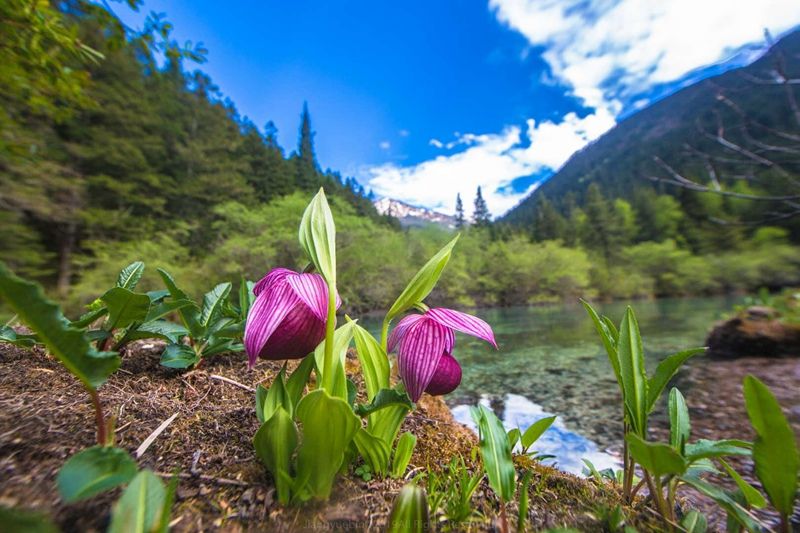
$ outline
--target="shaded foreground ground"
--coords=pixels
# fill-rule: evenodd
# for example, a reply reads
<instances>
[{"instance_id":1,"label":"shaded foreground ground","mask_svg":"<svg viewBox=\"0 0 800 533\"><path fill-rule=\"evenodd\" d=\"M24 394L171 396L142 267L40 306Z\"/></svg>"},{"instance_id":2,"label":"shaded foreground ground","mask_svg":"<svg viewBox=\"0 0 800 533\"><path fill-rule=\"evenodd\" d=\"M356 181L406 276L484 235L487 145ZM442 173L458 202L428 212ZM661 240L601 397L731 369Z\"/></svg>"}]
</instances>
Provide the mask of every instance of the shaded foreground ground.
<instances>
[{"instance_id":1,"label":"shaded foreground ground","mask_svg":"<svg viewBox=\"0 0 800 533\"><path fill-rule=\"evenodd\" d=\"M277 505L270 477L254 455L251 440L258 427L252 389L258 382L270 383L280 365L261 361L253 372L248 372L243 354L218 357L197 370L183 374L158 366L160 345L146 340L124 354L122 367L100 390L107 412L117 415L117 444L132 453L162 422L177 413L177 417L139 459L139 464L166 475L179 468L181 479L173 512L173 531L298 531L338 529L379 530L385 526L394 498L405 481L386 479L366 482L349 472L337 481L331 502L286 509ZM28 351L0 344L0 505L33 509L50 515L64 531L104 531L117 491L77 504L67 505L59 500L54 481L58 469L69 456L94 443L93 412L80 385L55 361L40 350ZM616 491L523 459L519 467L534 470L530 488L529 531L568 525L589 531L603 530L593 515L598 506L615 506L620 500ZM427 398L404 426L418 435L418 445L405 478L411 478L428 467L438 468L460 453L472 468L470 453L478 442L469 430L454 422L442 400ZM438 530L496 531L498 503L484 480L472 501L480 515L468 525L438 524ZM640 509L628 511L640 531L649 530L650 512ZM516 525L516 506L508 507L512 525Z\"/></svg>"}]
</instances>

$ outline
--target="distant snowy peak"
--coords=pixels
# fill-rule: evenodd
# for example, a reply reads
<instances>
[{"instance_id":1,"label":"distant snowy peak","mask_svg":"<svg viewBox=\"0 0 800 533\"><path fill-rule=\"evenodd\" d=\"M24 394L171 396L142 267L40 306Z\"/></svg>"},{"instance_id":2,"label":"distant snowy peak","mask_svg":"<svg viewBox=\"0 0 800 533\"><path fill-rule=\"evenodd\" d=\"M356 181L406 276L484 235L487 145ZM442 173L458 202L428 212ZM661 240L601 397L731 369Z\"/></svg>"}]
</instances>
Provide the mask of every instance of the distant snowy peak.
<instances>
[{"instance_id":1,"label":"distant snowy peak","mask_svg":"<svg viewBox=\"0 0 800 533\"><path fill-rule=\"evenodd\" d=\"M455 218L438 212L421 207L411 205L401 201L389 198L382 198L373 202L377 211L383 215L390 215L400 220L402 226L406 227L413 226L421 226L427 223L437 224L449 228L455 228Z\"/></svg>"}]
</instances>

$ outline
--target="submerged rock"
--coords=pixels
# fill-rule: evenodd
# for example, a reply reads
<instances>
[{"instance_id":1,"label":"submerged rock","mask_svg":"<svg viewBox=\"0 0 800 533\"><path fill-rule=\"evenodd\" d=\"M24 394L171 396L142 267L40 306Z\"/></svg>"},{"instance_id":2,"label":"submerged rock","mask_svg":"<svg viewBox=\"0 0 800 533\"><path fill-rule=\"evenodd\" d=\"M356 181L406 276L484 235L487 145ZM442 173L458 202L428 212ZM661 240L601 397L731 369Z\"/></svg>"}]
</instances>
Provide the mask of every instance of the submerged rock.
<instances>
[{"instance_id":1,"label":"submerged rock","mask_svg":"<svg viewBox=\"0 0 800 533\"><path fill-rule=\"evenodd\" d=\"M710 357L729 359L741 357L800 357L800 325L783 322L775 309L763 306L754 306L745 310L735 317L715 325L708 337L706 343L709 349L708 353Z\"/></svg>"}]
</instances>

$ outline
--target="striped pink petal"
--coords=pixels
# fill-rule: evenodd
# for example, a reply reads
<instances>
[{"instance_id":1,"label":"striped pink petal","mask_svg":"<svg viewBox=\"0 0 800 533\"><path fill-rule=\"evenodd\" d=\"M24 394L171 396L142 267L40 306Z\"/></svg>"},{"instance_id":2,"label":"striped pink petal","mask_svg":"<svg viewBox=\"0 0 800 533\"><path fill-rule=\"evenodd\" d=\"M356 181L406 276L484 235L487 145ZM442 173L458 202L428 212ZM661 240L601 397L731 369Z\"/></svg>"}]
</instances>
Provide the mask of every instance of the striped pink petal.
<instances>
[{"instance_id":1,"label":"striped pink petal","mask_svg":"<svg viewBox=\"0 0 800 533\"><path fill-rule=\"evenodd\" d=\"M440 359L434 374L430 382L424 391L431 395L442 395L447 394L453 391L459 386L462 376L462 371L460 365L454 357L448 353L444 353Z\"/></svg>"},{"instance_id":2,"label":"striped pink petal","mask_svg":"<svg viewBox=\"0 0 800 533\"><path fill-rule=\"evenodd\" d=\"M425 316L448 328L482 339L489 343L497 349L497 346L492 329L485 321L471 315L450 309L440 308L433 308L426 312Z\"/></svg>"},{"instance_id":3,"label":"striped pink petal","mask_svg":"<svg viewBox=\"0 0 800 533\"><path fill-rule=\"evenodd\" d=\"M321 275L314 273L309 273L297 274L293 273L285 278L289 284L300 299L311 311L317 318L324 321L327 319L328 305L328 288L324 279ZM341 304L337 294L337 309Z\"/></svg>"},{"instance_id":4,"label":"striped pink petal","mask_svg":"<svg viewBox=\"0 0 800 533\"><path fill-rule=\"evenodd\" d=\"M413 315L408 315L402 319L400 321L390 334L387 343L387 353L393 352L408 330L421 319L423 318L423 315L417 314L411 314Z\"/></svg>"},{"instance_id":5,"label":"striped pink petal","mask_svg":"<svg viewBox=\"0 0 800 533\"><path fill-rule=\"evenodd\" d=\"M279 326L267 340L260 352L260 357L271 360L296 359L305 357L312 352L325 337L326 321L320 319L307 307L299 302L285 317Z\"/></svg>"},{"instance_id":6,"label":"striped pink petal","mask_svg":"<svg viewBox=\"0 0 800 533\"><path fill-rule=\"evenodd\" d=\"M245 327L244 342L246 351L248 355L249 365L252 368L270 338L279 327L284 319L300 302L299 298L292 289L290 285L281 279L276 285L263 285L248 315ZM262 282L271 276L272 272L262 280Z\"/></svg>"},{"instance_id":7,"label":"striped pink petal","mask_svg":"<svg viewBox=\"0 0 800 533\"><path fill-rule=\"evenodd\" d=\"M269 272L260 280L256 283L253 289L254 294L257 298L267 287L275 286L289 275L296 274L292 271L284 268L275 268Z\"/></svg>"},{"instance_id":8,"label":"striped pink petal","mask_svg":"<svg viewBox=\"0 0 800 533\"><path fill-rule=\"evenodd\" d=\"M444 351L445 341L447 335L445 327L435 321L424 318L417 319L415 324L410 326L401 338L398 353L398 371L404 383L410 398L416 403L433 377Z\"/></svg>"}]
</instances>

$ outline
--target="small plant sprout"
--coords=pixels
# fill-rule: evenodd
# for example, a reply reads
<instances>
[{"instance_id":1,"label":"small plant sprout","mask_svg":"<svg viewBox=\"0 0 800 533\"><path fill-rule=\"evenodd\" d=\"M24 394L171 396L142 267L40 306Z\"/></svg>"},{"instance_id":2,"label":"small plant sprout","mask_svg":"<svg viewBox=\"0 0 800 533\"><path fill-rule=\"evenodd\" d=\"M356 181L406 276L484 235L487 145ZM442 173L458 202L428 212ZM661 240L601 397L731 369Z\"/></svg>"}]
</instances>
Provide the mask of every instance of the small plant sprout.
<instances>
[{"instance_id":1,"label":"small plant sprout","mask_svg":"<svg viewBox=\"0 0 800 533\"><path fill-rule=\"evenodd\" d=\"M480 452L488 480L491 487L501 502L500 508L501 526L503 532L508 533L508 522L506 510L506 505L513 500L516 489L516 472L513 461L510 442L501 422L494 413L483 405L471 408L471 415L477 426L479 432Z\"/></svg>"},{"instance_id":2,"label":"small plant sprout","mask_svg":"<svg viewBox=\"0 0 800 533\"><path fill-rule=\"evenodd\" d=\"M408 484L403 487L395 500L388 523L387 533L422 533L428 531L430 527L428 504L425 490L413 484Z\"/></svg>"}]
</instances>

